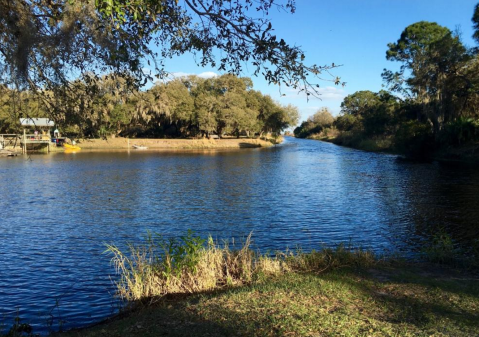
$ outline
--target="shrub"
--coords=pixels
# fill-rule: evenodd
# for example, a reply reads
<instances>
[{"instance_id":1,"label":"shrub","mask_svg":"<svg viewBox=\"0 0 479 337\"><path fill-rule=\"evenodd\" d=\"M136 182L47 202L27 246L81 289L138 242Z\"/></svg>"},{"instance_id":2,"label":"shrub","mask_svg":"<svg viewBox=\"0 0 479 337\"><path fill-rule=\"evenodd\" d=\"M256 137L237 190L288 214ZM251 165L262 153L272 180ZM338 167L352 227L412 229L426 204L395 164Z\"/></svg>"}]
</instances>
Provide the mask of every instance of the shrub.
<instances>
[{"instance_id":1,"label":"shrub","mask_svg":"<svg viewBox=\"0 0 479 337\"><path fill-rule=\"evenodd\" d=\"M421 251L425 254L426 259L430 261L430 262L444 264L450 263L454 260L457 255L453 243L452 239L443 229L436 233L433 237L432 242Z\"/></svg>"},{"instance_id":2,"label":"shrub","mask_svg":"<svg viewBox=\"0 0 479 337\"><path fill-rule=\"evenodd\" d=\"M349 114L345 114L345 115L338 116L334 124L337 129L341 131L348 131L357 130L361 129L361 124L359 118L355 116Z\"/></svg>"},{"instance_id":3,"label":"shrub","mask_svg":"<svg viewBox=\"0 0 479 337\"><path fill-rule=\"evenodd\" d=\"M434 138L430 124L421 123L417 121L409 121L400 125L396 133L394 141L394 147L398 152L403 153L413 158L420 159L428 159L435 146Z\"/></svg>"},{"instance_id":4,"label":"shrub","mask_svg":"<svg viewBox=\"0 0 479 337\"><path fill-rule=\"evenodd\" d=\"M441 144L446 146L450 145L455 146L479 140L479 121L471 118L460 118L455 121L445 124L444 128L440 131L439 140Z\"/></svg>"}]
</instances>

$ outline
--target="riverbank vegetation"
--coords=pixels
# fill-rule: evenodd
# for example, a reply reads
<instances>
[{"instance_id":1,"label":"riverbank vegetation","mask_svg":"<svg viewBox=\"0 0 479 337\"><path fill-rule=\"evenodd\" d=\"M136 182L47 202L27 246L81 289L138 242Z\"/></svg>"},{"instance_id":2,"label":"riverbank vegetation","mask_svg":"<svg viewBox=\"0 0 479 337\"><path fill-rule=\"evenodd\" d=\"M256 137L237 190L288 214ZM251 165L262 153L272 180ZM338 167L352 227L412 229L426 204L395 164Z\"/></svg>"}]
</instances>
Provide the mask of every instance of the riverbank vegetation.
<instances>
[{"instance_id":1,"label":"riverbank vegetation","mask_svg":"<svg viewBox=\"0 0 479 337\"><path fill-rule=\"evenodd\" d=\"M184 77L156 85L145 91L132 90L125 78L112 75L97 79L88 77L71 83L68 97L62 97L65 103L60 110L32 92L20 92L0 85L0 133L13 133L19 131L18 119L27 116L51 116L55 109L56 122L60 128L70 135L78 137L105 137L113 135L133 137L159 138L168 137L196 137L216 135L222 137L227 135L237 137L241 135L249 137L267 134L278 134L286 128L297 123L299 116L297 108L291 105L283 106L276 102L269 96L254 90L251 79L227 75L206 79L195 76Z\"/></svg>"},{"instance_id":2,"label":"riverbank vegetation","mask_svg":"<svg viewBox=\"0 0 479 337\"><path fill-rule=\"evenodd\" d=\"M479 289L476 275L436 265L381 258L367 251L340 246L334 249L327 248L307 253L299 251L270 254L260 254L250 249L250 236L241 247L235 248L227 244L219 245L210 238L206 240L189 233L178 240L167 240L151 234L143 246L130 246L130 252L123 252L111 245L109 249L122 278L118 284L119 294L134 303L134 309L123 316L89 329L69 332L66 336L157 336L167 333L174 336L304 336L327 335L373 336L469 336L479 334Z\"/></svg>"},{"instance_id":3,"label":"riverbank vegetation","mask_svg":"<svg viewBox=\"0 0 479 337\"><path fill-rule=\"evenodd\" d=\"M441 236L424 249L422 259L414 262L396 257L381 257L369 251L342 245L332 248L323 247L316 251L305 252L300 250L260 254L252 248L251 235L239 246L232 243L219 244L210 238L204 239L189 232L177 239L148 234L143 244L129 246L128 252L112 245L107 248L120 276L117 284L118 294L129 301L129 306L118 316L91 327L52 335L59 336L161 336L167 334L173 336L333 336L337 335L356 336L470 336L479 334L479 286L477 270L477 259L466 259L467 264L457 263L459 257L447 238ZM35 336L29 325L18 320L4 336Z\"/></svg>"},{"instance_id":4,"label":"riverbank vegetation","mask_svg":"<svg viewBox=\"0 0 479 337\"><path fill-rule=\"evenodd\" d=\"M294 132L296 137L305 138L315 138L331 140L338 144L373 151L391 151L404 154L417 159L427 159L437 155L465 157L469 151L472 156L479 145L479 59L478 48L469 48L462 44L460 32L453 32L437 23L421 21L406 27L397 42L389 44L386 53L386 59L399 63L399 71L384 70L382 76L387 89L377 92L359 91L347 96L342 103L340 115L335 120L318 118L322 112L320 111L301 124ZM479 43L479 5L477 5L472 19L476 32L474 37Z\"/></svg>"},{"instance_id":5,"label":"riverbank vegetation","mask_svg":"<svg viewBox=\"0 0 479 337\"><path fill-rule=\"evenodd\" d=\"M181 293L194 293L219 289L226 286L234 286L247 284L255 280L259 280L272 275L279 275L291 272L320 272L347 264L363 265L368 266L375 260L370 252L360 250L352 251L340 245L336 250L326 249L311 252L307 254L300 251L279 253L274 256L259 254L253 251L250 246L250 236L239 249L231 248L227 242L222 246L214 242L211 236L206 240L189 233L178 240L172 239L166 240L161 237L149 235L146 244L139 247L131 246L127 255L114 246L109 246L108 251L113 254L113 261L122 278L118 284L119 295L130 301L134 300L153 299L170 294Z\"/></svg>"},{"instance_id":6,"label":"riverbank vegetation","mask_svg":"<svg viewBox=\"0 0 479 337\"><path fill-rule=\"evenodd\" d=\"M275 336L474 336L479 333L478 306L479 293L476 280L450 271L447 277L442 270L428 268L391 266L365 270L344 268L321 274L309 273L290 273L237 288L231 288L187 296L170 296L152 306L139 309L121 318L88 329L70 332L59 336Z\"/></svg>"}]
</instances>

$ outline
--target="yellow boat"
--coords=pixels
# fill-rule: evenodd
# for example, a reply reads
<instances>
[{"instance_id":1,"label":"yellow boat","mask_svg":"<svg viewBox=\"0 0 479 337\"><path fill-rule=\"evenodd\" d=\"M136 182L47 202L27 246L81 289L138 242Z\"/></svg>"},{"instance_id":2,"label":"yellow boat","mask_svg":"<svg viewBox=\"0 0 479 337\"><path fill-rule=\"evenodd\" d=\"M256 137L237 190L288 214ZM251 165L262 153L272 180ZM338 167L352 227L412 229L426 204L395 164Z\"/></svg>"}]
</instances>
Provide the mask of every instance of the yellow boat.
<instances>
[{"instance_id":1,"label":"yellow boat","mask_svg":"<svg viewBox=\"0 0 479 337\"><path fill-rule=\"evenodd\" d=\"M80 147L75 145L71 145L67 143L64 143L63 146L66 151L81 150L81 148Z\"/></svg>"}]
</instances>

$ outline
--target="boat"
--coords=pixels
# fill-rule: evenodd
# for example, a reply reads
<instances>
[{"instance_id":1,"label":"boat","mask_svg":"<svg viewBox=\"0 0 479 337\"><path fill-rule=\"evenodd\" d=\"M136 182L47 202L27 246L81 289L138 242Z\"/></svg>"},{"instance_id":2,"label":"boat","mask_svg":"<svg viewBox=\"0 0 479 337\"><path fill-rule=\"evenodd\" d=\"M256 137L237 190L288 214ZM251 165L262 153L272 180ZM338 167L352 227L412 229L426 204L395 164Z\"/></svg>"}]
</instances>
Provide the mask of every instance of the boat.
<instances>
[{"instance_id":1,"label":"boat","mask_svg":"<svg viewBox=\"0 0 479 337\"><path fill-rule=\"evenodd\" d=\"M148 149L148 147L140 145L133 145L133 148L139 150L144 150Z\"/></svg>"},{"instance_id":2,"label":"boat","mask_svg":"<svg viewBox=\"0 0 479 337\"><path fill-rule=\"evenodd\" d=\"M81 148L79 146L73 145L66 143L64 143L63 146L65 150L72 151L81 150Z\"/></svg>"}]
</instances>

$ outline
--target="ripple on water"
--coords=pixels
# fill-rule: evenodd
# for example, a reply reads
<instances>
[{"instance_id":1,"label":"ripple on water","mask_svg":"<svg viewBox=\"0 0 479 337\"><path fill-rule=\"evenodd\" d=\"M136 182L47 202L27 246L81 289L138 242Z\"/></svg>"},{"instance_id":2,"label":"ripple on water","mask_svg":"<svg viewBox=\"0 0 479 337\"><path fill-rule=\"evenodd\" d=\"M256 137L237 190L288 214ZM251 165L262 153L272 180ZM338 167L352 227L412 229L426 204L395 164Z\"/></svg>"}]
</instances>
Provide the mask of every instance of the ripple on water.
<instances>
[{"instance_id":1,"label":"ripple on water","mask_svg":"<svg viewBox=\"0 0 479 337\"><path fill-rule=\"evenodd\" d=\"M397 163L394 156L368 153L339 147L328 143L287 138L285 144L268 149L212 152L207 155L187 153L78 153L75 157L62 154L31 156L32 161L25 161L22 157L0 162L1 173L0 194L10 198L0 198L0 210L9 209L0 220L0 314L10 320L18 314L33 324L38 332L45 333L50 328L82 326L106 317L116 310L118 304L113 298L114 288L109 277L115 273L108 256L104 254L105 243L114 243L125 249L126 242L140 242L148 229L169 236L177 236L190 229L204 236L211 235L219 240L235 237L240 241L253 231L254 247L264 251L300 247L307 250L347 242L379 252L399 251L411 254L418 246L431 239L439 226L447 231L459 243L478 237L479 201L479 171L461 168L446 168L438 165Z\"/></svg>"}]
</instances>

